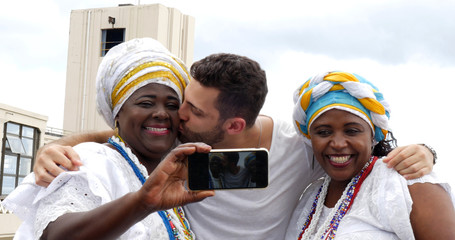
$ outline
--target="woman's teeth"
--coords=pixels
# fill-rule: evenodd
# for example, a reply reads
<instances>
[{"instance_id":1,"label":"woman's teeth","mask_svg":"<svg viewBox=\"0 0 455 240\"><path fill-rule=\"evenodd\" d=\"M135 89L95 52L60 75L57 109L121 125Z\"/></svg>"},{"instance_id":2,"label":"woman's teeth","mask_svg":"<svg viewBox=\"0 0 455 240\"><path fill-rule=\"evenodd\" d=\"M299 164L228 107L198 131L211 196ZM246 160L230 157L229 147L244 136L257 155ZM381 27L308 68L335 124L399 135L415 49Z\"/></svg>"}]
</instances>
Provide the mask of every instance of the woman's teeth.
<instances>
[{"instance_id":1,"label":"woman's teeth","mask_svg":"<svg viewBox=\"0 0 455 240\"><path fill-rule=\"evenodd\" d=\"M161 128L147 127L146 129L150 131L156 132L160 132L165 131L168 129L166 128Z\"/></svg>"},{"instance_id":2,"label":"woman's teeth","mask_svg":"<svg viewBox=\"0 0 455 240\"><path fill-rule=\"evenodd\" d=\"M343 163L347 162L350 158L350 155L345 155L347 156L330 156L330 161L337 163Z\"/></svg>"}]
</instances>

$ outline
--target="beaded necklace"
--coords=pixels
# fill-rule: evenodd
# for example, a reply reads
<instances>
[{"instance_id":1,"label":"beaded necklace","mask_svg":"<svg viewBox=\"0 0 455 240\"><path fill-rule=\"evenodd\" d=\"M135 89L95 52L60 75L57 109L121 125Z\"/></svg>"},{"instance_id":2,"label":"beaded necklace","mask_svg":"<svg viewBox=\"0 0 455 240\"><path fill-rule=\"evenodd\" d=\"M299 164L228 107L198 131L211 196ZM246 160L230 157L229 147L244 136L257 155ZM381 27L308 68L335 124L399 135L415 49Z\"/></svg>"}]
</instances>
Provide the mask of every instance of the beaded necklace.
<instances>
[{"instance_id":1,"label":"beaded necklace","mask_svg":"<svg viewBox=\"0 0 455 240\"><path fill-rule=\"evenodd\" d=\"M371 171L377 158L377 157L372 156L362 169L351 181L345 189L341 197L335 206L331 211L328 217L317 231L315 235L315 239L334 239L340 222L352 205L356 196L359 191L362 184ZM306 219L298 239L309 239L315 230L320 217L327 193L328 186L331 180L329 176L326 176L323 184L319 189L314 201L309 215Z\"/></svg>"},{"instance_id":2,"label":"beaded necklace","mask_svg":"<svg viewBox=\"0 0 455 240\"><path fill-rule=\"evenodd\" d=\"M119 152L126 160L132 168L135 174L140 181L142 185L145 183L146 179L143 174L138 167L133 161L132 159L137 157L130 151L127 151L123 148L129 149L125 145L124 141L118 136L113 136L108 139L108 143L114 146ZM172 222L170 214L166 211L159 211L158 213L160 217L161 217L166 228L170 239L177 239L177 240L181 239L178 233L176 226ZM185 235L185 239L193 239L192 234L190 229L189 231L189 225L184 217L183 211L181 207L177 207L173 209L182 225L184 229L183 230Z\"/></svg>"}]
</instances>

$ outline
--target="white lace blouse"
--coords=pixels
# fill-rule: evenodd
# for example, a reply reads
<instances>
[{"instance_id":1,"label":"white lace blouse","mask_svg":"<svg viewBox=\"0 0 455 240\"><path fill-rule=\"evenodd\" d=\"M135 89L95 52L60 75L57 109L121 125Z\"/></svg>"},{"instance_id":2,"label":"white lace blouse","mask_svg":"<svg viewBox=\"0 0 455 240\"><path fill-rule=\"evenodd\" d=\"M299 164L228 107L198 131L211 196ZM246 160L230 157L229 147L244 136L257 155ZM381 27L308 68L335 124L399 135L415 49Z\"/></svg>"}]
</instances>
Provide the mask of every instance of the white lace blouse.
<instances>
[{"instance_id":1,"label":"white lace blouse","mask_svg":"<svg viewBox=\"0 0 455 240\"><path fill-rule=\"evenodd\" d=\"M16 233L16 239L39 239L47 225L65 213L87 211L106 203L119 198L132 191L136 191L141 187L141 183L126 160L116 151L104 145L95 143L84 143L74 147L84 164L79 171L62 173L52 182L48 188L43 188L36 185L33 173L27 176L25 180L4 200L5 207L21 218L24 222ZM167 229L158 213L153 213L133 226L119 238L121 239L169 239ZM173 210L167 210L172 221L178 231L179 236L184 236L182 224ZM138 162L137 158L132 159L141 170L146 172L145 167Z\"/></svg>"},{"instance_id":2,"label":"white lace blouse","mask_svg":"<svg viewBox=\"0 0 455 240\"><path fill-rule=\"evenodd\" d=\"M439 184L450 194L454 203L454 197L451 192L450 187L447 183L442 183L433 172L430 174L418 179L407 181L393 169L389 169L379 158L370 174L365 180L351 208L340 222L335 238L343 240L349 239L351 240L360 239L364 240L391 239L414 239L413 232L409 217L412 209L412 200L407 186L420 182L427 182ZM319 189L323 183L323 178L309 186L302 196L294 212L287 230L286 240L294 239L298 239L300 233L312 206L315 197ZM326 219L332 209L330 209L324 206L316 228L325 227L321 225Z\"/></svg>"}]
</instances>

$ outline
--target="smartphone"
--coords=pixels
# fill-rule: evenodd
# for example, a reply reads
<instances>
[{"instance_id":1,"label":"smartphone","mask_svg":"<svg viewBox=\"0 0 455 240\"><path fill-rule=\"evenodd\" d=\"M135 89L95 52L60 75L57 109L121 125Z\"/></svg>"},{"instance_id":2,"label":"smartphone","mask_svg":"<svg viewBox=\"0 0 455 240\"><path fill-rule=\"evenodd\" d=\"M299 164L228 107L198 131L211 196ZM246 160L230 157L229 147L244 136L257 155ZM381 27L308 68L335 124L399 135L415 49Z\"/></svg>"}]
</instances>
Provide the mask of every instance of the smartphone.
<instances>
[{"instance_id":1,"label":"smartphone","mask_svg":"<svg viewBox=\"0 0 455 240\"><path fill-rule=\"evenodd\" d=\"M188 188L191 190L211 190L234 189L264 188L268 186L269 173L268 158L268 150L264 148L246 148L244 149L214 149L208 153L195 153L188 156Z\"/></svg>"}]
</instances>

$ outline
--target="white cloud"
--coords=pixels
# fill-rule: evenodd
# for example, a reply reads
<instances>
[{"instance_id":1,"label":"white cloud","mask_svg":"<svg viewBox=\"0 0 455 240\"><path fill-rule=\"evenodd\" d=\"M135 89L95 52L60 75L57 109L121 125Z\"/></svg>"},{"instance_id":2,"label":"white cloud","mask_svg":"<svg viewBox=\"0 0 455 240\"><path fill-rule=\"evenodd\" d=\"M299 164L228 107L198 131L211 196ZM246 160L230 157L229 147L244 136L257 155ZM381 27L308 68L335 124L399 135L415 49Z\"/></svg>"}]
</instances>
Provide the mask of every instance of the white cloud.
<instances>
[{"instance_id":1,"label":"white cloud","mask_svg":"<svg viewBox=\"0 0 455 240\"><path fill-rule=\"evenodd\" d=\"M0 61L5 61L18 67L8 70L13 72L17 76L27 71L35 71L41 68L47 68L65 72L66 65L69 18L60 12L58 6L55 2L50 0L42 1L32 1L5 1L6 6L2 5L0 12L0 29L2 36L0 47L1 57Z\"/></svg>"},{"instance_id":2,"label":"white cloud","mask_svg":"<svg viewBox=\"0 0 455 240\"><path fill-rule=\"evenodd\" d=\"M0 59L0 72L2 72L1 85L2 83L2 90L0 96L0 102L6 104L43 115L48 116L48 126L62 128L65 89L66 75L65 70L58 70L46 67L34 68L27 71L22 71L21 66L1 61Z\"/></svg>"}]
</instances>

